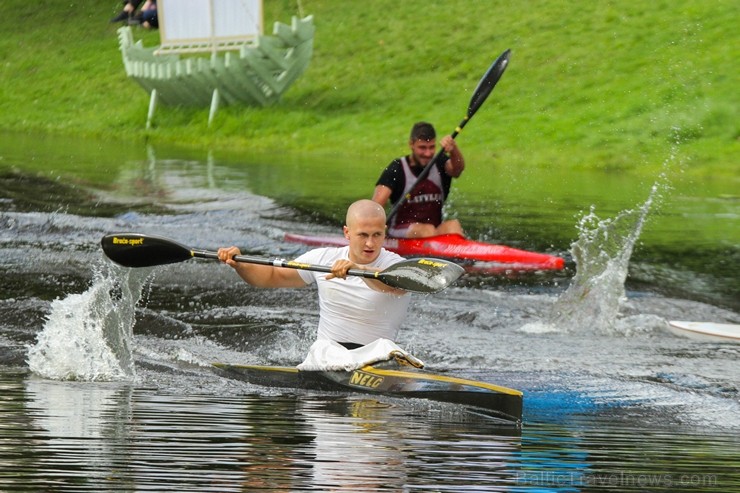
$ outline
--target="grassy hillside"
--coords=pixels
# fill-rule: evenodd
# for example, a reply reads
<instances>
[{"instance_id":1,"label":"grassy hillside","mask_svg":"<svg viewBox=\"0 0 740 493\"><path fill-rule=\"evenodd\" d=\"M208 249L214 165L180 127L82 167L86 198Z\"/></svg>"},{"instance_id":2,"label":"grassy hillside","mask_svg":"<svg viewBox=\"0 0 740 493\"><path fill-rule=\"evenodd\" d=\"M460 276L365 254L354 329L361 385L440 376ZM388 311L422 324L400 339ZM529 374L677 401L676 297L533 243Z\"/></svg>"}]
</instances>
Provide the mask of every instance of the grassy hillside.
<instances>
[{"instance_id":1,"label":"grassy hillside","mask_svg":"<svg viewBox=\"0 0 740 493\"><path fill-rule=\"evenodd\" d=\"M158 108L155 128L145 131L148 94L125 76L117 45L116 26L107 23L120 5L118 1L76 2L6 0L0 38L0 129L118 138L133 142L168 142L248 152L252 149L323 154L385 162L390 155L403 150L411 123L422 118L434 122L442 134L451 132L464 115L473 88L493 60L508 47L512 50L510 65L492 95L458 139L469 160L499 160L523 166L586 167L654 172L671 156L677 155L690 173L735 176L740 148L740 97L736 87L740 42L736 1L705 0L596 2L584 0L531 2L452 0L438 2L382 0L359 3L339 0L264 0L267 31L275 20L288 22L299 10L314 15L316 27L315 53L307 73L291 88L279 104L270 108L221 108L211 129L207 127L208 109ZM158 34L137 29L135 36L143 38L146 46L158 44Z\"/></svg>"}]
</instances>

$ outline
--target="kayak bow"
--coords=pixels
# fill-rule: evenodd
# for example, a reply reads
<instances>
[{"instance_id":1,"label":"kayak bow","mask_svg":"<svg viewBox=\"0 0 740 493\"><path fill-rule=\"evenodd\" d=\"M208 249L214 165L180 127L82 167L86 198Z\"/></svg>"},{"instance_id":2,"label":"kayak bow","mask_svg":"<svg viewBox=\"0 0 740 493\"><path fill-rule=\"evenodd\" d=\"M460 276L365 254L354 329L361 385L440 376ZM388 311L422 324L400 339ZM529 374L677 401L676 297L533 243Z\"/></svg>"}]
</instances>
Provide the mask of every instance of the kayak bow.
<instances>
[{"instance_id":1,"label":"kayak bow","mask_svg":"<svg viewBox=\"0 0 740 493\"><path fill-rule=\"evenodd\" d=\"M387 238L384 244L386 249L406 257L430 256L452 260L464 261L487 262L501 264L512 270L528 271L535 270L560 270L564 268L564 259L560 257L518 249L502 245L486 243L468 239L458 234L447 234L422 238ZM315 236L286 233L284 237L286 241L304 244L311 246L344 246L348 244L347 240L341 236Z\"/></svg>"},{"instance_id":2,"label":"kayak bow","mask_svg":"<svg viewBox=\"0 0 740 493\"><path fill-rule=\"evenodd\" d=\"M432 373L421 370L407 370L396 367L386 368L383 364L366 366L352 371L303 371L293 367L281 367L214 363L214 366L224 371L227 376L263 386L324 391L347 391L413 398L418 398L462 405L484 410L488 416L519 424L522 417L522 393L516 390L483 382Z\"/></svg>"}]
</instances>

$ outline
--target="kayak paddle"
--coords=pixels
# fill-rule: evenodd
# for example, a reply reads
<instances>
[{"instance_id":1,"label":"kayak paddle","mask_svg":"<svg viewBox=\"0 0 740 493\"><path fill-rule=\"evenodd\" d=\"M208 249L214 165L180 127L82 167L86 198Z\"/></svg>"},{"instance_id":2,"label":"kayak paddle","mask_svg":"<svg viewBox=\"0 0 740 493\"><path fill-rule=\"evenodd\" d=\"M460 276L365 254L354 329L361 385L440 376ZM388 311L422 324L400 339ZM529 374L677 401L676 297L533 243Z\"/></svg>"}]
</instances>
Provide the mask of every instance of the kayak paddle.
<instances>
[{"instance_id":1,"label":"kayak paddle","mask_svg":"<svg viewBox=\"0 0 740 493\"><path fill-rule=\"evenodd\" d=\"M478 84L469 103L467 114L451 135L453 139L461 132L463 128L481 106L492 91L508 65L510 50L506 49L493 63L481 79ZM391 219L398 211L401 206L410 198L413 191L426 177L439 160L445 154L445 150L442 148L423 169L410 189L408 193L402 196L392 208L388 214L386 224L390 225Z\"/></svg>"},{"instance_id":2,"label":"kayak paddle","mask_svg":"<svg viewBox=\"0 0 740 493\"><path fill-rule=\"evenodd\" d=\"M120 233L105 235L101 241L102 248L106 256L116 263L126 267L149 267L181 262L193 258L218 259L217 252L190 248L173 240L158 236L134 233ZM418 258L401 261L379 272L354 269L348 270L348 275L376 279L391 287L422 293L434 293L446 288L460 277L465 270L455 263L433 258ZM303 263L278 259L269 259L242 255L234 256L234 261L263 265L330 273L331 267Z\"/></svg>"}]
</instances>

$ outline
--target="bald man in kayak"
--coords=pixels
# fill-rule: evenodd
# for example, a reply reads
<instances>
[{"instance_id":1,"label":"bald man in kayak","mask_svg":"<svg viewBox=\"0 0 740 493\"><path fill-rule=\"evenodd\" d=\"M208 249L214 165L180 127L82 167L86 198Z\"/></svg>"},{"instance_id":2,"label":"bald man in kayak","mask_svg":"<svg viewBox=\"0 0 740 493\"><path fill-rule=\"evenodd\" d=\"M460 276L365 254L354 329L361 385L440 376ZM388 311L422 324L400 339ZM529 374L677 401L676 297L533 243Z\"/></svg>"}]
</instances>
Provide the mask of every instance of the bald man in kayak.
<instances>
[{"instance_id":1,"label":"bald man in kayak","mask_svg":"<svg viewBox=\"0 0 740 493\"><path fill-rule=\"evenodd\" d=\"M218 253L219 260L234 268L240 277L253 286L269 288L296 288L316 283L318 289L320 314L317 340L327 340L336 342L348 349L354 349L380 339L394 341L406 314L410 299L407 291L391 287L377 280L356 276L346 276L350 269L381 271L405 259L381 247L385 239L386 217L384 209L378 204L370 200L359 200L348 207L343 233L349 242L349 246L318 248L307 252L295 259L296 262L332 266L330 274L311 271L235 262L232 257L242 254L237 247L219 248Z\"/></svg>"},{"instance_id":2,"label":"bald man in kayak","mask_svg":"<svg viewBox=\"0 0 740 493\"><path fill-rule=\"evenodd\" d=\"M452 179L460 176L465 168L464 158L452 137L448 135L441 139L440 145L446 152L448 157L440 159L423 181L411 189L422 170L429 165L436 153L436 133L431 123L419 122L412 127L409 140L410 154L396 159L387 166L376 183L372 200L383 206L389 201L394 205L404 196L412 194L391 219L388 234L393 237L409 238L422 237L453 233L463 234L462 226L457 219L443 221L443 205L450 191Z\"/></svg>"}]
</instances>

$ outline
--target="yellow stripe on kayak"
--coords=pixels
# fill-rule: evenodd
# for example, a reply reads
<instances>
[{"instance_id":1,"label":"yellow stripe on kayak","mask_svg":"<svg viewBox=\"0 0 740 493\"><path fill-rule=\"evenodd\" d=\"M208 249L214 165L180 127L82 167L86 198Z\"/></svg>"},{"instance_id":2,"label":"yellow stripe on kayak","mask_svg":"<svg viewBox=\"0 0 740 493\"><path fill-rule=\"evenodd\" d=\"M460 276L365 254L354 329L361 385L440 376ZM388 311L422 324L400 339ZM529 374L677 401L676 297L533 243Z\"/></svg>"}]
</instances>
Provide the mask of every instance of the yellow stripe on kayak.
<instances>
[{"instance_id":1,"label":"yellow stripe on kayak","mask_svg":"<svg viewBox=\"0 0 740 493\"><path fill-rule=\"evenodd\" d=\"M522 396L523 392L516 390L483 382L454 377L424 373L426 374L387 369L381 369L371 366L367 366L360 369L366 372L384 376L394 376L424 380L433 380L441 382L452 383L484 388L501 393L518 396Z\"/></svg>"},{"instance_id":2,"label":"yellow stripe on kayak","mask_svg":"<svg viewBox=\"0 0 740 493\"><path fill-rule=\"evenodd\" d=\"M521 391L483 382L455 377L426 373L419 373L388 369L381 369L371 366L366 366L358 369L362 371L380 376L385 376L407 378L422 380L431 380L441 382L472 386L486 389L500 393L517 396L524 395ZM213 363L214 366L224 369L249 369L279 373L298 373L301 371L294 367L283 367L252 365L238 365L219 363Z\"/></svg>"}]
</instances>

